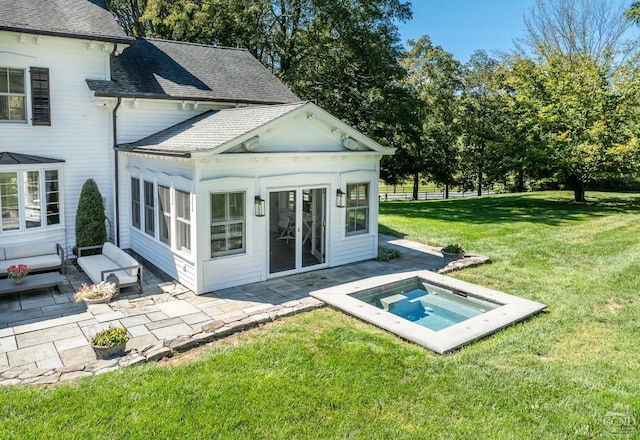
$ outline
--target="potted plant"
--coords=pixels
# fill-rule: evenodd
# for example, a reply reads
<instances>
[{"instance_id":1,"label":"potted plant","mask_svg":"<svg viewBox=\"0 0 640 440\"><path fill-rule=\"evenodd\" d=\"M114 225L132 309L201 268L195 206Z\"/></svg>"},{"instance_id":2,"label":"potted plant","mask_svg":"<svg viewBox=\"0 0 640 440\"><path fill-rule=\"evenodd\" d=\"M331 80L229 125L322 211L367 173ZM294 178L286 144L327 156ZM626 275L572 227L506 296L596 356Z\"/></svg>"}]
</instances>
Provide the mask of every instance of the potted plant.
<instances>
[{"instance_id":1,"label":"potted plant","mask_svg":"<svg viewBox=\"0 0 640 440\"><path fill-rule=\"evenodd\" d=\"M441 249L442 254L445 259L453 260L458 259L464 257L465 252L463 248L457 244L449 244Z\"/></svg>"},{"instance_id":2,"label":"potted plant","mask_svg":"<svg viewBox=\"0 0 640 440\"><path fill-rule=\"evenodd\" d=\"M111 300L112 296L116 294L116 286L112 283L103 281L98 284L94 284L88 285L84 282L74 295L75 302L83 301L88 304L96 304L107 303Z\"/></svg>"},{"instance_id":3,"label":"potted plant","mask_svg":"<svg viewBox=\"0 0 640 440\"><path fill-rule=\"evenodd\" d=\"M114 356L123 354L126 348L126 344L129 339L126 329L121 327L110 327L95 335L90 341L90 344L96 354L98 359L108 359Z\"/></svg>"},{"instance_id":4,"label":"potted plant","mask_svg":"<svg viewBox=\"0 0 640 440\"><path fill-rule=\"evenodd\" d=\"M22 283L24 278L28 275L31 270L30 267L25 264L18 264L16 265L10 265L7 269L8 278L13 279L14 283L18 284Z\"/></svg>"}]
</instances>

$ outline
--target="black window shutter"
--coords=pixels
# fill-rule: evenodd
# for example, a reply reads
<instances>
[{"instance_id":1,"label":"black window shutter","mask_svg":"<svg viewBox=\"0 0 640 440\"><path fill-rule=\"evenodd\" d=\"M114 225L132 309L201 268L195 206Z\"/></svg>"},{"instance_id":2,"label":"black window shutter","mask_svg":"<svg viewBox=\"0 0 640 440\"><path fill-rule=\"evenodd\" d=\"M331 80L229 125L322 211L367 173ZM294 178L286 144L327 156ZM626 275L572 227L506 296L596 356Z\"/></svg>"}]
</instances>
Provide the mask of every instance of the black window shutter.
<instances>
[{"instance_id":1,"label":"black window shutter","mask_svg":"<svg viewBox=\"0 0 640 440\"><path fill-rule=\"evenodd\" d=\"M32 123L36 126L51 126L50 103L49 70L48 68L41 68L31 67L31 83L32 105Z\"/></svg>"}]
</instances>

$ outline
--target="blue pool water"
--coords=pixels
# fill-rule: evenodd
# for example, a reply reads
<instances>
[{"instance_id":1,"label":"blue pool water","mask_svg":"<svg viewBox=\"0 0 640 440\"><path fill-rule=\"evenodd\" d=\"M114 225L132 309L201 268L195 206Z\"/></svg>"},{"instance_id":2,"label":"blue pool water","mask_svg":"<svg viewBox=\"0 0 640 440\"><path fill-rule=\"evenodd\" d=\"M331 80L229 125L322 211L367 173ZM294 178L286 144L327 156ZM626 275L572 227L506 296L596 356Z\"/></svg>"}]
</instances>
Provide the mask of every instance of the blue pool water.
<instances>
[{"instance_id":1,"label":"blue pool water","mask_svg":"<svg viewBox=\"0 0 640 440\"><path fill-rule=\"evenodd\" d=\"M422 282L414 282L400 286L357 293L353 296L360 300L427 328L438 331L501 306L480 299L462 295L446 288Z\"/></svg>"}]
</instances>

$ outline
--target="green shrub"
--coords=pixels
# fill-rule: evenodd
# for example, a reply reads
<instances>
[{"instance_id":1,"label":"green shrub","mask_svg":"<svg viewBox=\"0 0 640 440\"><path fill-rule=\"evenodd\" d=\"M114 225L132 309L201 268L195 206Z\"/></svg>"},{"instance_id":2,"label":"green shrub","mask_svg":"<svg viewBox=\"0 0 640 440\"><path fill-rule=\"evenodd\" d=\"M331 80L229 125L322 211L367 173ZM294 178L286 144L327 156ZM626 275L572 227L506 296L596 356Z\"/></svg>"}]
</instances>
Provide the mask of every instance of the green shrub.
<instances>
[{"instance_id":1,"label":"green shrub","mask_svg":"<svg viewBox=\"0 0 640 440\"><path fill-rule=\"evenodd\" d=\"M396 249L386 247L382 246L378 246L378 255L376 259L379 261L389 261L393 259L397 258L400 256L400 252Z\"/></svg>"},{"instance_id":2,"label":"green shrub","mask_svg":"<svg viewBox=\"0 0 640 440\"><path fill-rule=\"evenodd\" d=\"M100 347L110 347L115 346L128 341L129 337L127 336L127 332L125 328L121 328L109 327L99 333L91 339L90 344Z\"/></svg>"},{"instance_id":3,"label":"green shrub","mask_svg":"<svg viewBox=\"0 0 640 440\"><path fill-rule=\"evenodd\" d=\"M76 243L77 247L100 245L107 241L107 234L105 220L104 206L100 192L96 183L93 179L88 179L83 185L78 203L75 225Z\"/></svg>"},{"instance_id":4,"label":"green shrub","mask_svg":"<svg viewBox=\"0 0 640 440\"><path fill-rule=\"evenodd\" d=\"M460 245L456 244L450 244L442 248L442 251L445 252L453 254L460 254L465 252L463 248Z\"/></svg>"}]
</instances>

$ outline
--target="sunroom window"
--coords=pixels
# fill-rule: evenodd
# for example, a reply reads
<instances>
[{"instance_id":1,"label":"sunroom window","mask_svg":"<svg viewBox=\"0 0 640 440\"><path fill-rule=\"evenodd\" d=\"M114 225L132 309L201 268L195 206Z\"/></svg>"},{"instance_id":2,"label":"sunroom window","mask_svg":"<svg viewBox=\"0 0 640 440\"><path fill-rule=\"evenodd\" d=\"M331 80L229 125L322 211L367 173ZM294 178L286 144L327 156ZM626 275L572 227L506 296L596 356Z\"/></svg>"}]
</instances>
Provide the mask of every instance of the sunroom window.
<instances>
[{"instance_id":1,"label":"sunroom window","mask_svg":"<svg viewBox=\"0 0 640 440\"><path fill-rule=\"evenodd\" d=\"M155 225L154 218L155 210L154 187L154 182L144 181L144 216L145 232L153 237L155 236Z\"/></svg>"},{"instance_id":2,"label":"sunroom window","mask_svg":"<svg viewBox=\"0 0 640 440\"><path fill-rule=\"evenodd\" d=\"M159 231L159 239L166 244L170 244L171 240L171 201L170 188L162 185L158 185Z\"/></svg>"},{"instance_id":3,"label":"sunroom window","mask_svg":"<svg viewBox=\"0 0 640 440\"><path fill-rule=\"evenodd\" d=\"M176 245L177 249L186 252L190 252L191 246L191 218L190 214L191 210L190 193L178 190L175 191L176 207Z\"/></svg>"},{"instance_id":4,"label":"sunroom window","mask_svg":"<svg viewBox=\"0 0 640 440\"><path fill-rule=\"evenodd\" d=\"M216 257L233 254L241 253L245 251L245 192L234 192L232 193L215 193L211 194L211 256Z\"/></svg>"},{"instance_id":5,"label":"sunroom window","mask_svg":"<svg viewBox=\"0 0 640 440\"><path fill-rule=\"evenodd\" d=\"M59 183L60 171L56 169L11 169L0 171L0 233L7 232L36 229L59 225L61 221Z\"/></svg>"},{"instance_id":6,"label":"sunroom window","mask_svg":"<svg viewBox=\"0 0 640 440\"><path fill-rule=\"evenodd\" d=\"M161 242L176 250L187 254L191 253L191 193L174 188L170 183L164 185L152 180L142 180L138 177L131 177L130 181L131 197L131 226L136 229L142 230L152 238ZM154 228L157 220L158 228Z\"/></svg>"},{"instance_id":7,"label":"sunroom window","mask_svg":"<svg viewBox=\"0 0 640 440\"><path fill-rule=\"evenodd\" d=\"M347 191L346 224L346 235L354 235L368 232L369 216L369 200L368 191L369 187L368 183L359 183L355 184L347 184Z\"/></svg>"}]
</instances>

